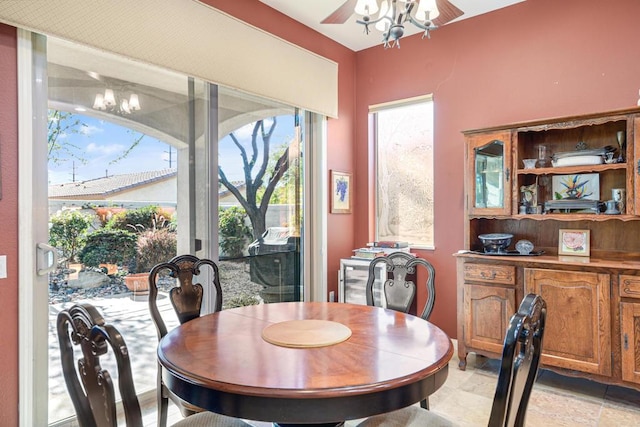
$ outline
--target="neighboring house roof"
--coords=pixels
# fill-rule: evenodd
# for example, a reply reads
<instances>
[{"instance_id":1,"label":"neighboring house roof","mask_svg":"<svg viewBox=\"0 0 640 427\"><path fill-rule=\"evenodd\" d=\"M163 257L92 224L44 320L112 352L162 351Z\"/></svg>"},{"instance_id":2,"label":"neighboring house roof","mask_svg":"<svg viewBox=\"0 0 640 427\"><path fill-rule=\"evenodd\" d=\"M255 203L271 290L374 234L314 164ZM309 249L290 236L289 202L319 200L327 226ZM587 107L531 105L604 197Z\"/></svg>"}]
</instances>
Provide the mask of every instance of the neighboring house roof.
<instances>
[{"instance_id":1,"label":"neighboring house roof","mask_svg":"<svg viewBox=\"0 0 640 427\"><path fill-rule=\"evenodd\" d=\"M219 184L219 198L225 198L231 197L235 198L231 192L224 186L221 184ZM242 194L245 194L245 190L246 184L244 181L232 181L231 184L237 188Z\"/></svg>"},{"instance_id":2,"label":"neighboring house roof","mask_svg":"<svg viewBox=\"0 0 640 427\"><path fill-rule=\"evenodd\" d=\"M150 171L110 176L84 181L53 185L49 185L49 199L65 199L92 198L99 199L104 197L133 189L139 187L155 183L176 177L177 173L175 169L166 169L162 170Z\"/></svg>"}]
</instances>

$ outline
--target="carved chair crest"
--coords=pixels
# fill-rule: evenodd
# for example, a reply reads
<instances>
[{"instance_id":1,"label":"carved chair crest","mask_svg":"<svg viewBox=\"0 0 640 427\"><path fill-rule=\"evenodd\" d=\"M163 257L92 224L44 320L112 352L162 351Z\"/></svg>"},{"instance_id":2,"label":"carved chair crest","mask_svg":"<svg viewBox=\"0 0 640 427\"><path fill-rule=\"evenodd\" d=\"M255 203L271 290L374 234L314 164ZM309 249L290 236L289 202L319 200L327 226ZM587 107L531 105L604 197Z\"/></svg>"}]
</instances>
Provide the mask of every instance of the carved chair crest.
<instances>
[{"instance_id":1,"label":"carved chair crest","mask_svg":"<svg viewBox=\"0 0 640 427\"><path fill-rule=\"evenodd\" d=\"M106 355L110 347L114 355L118 368L118 382L124 408L127 426L142 427L141 410L137 399L132 376L128 350L122 336L113 326L106 324L99 312L91 304L76 304L69 309L61 311L57 318L57 328L64 378L76 412L80 427L117 427L115 391L112 379L108 371L101 366L100 357ZM83 356L77 359L77 371L73 346L79 346Z\"/></svg>"},{"instance_id":2,"label":"carved chair crest","mask_svg":"<svg viewBox=\"0 0 640 427\"><path fill-rule=\"evenodd\" d=\"M367 305L374 305L373 290L376 268L380 264L385 264L386 277L383 278L383 291L387 308L407 313L416 295L416 283L408 277L416 277L418 266L422 266L426 270L427 276L426 282L427 300L421 315L426 321L429 317L435 302L435 269L427 260L402 252L394 252L385 256L376 258L370 264L366 291Z\"/></svg>"},{"instance_id":3,"label":"carved chair crest","mask_svg":"<svg viewBox=\"0 0 640 427\"><path fill-rule=\"evenodd\" d=\"M210 284L209 288L216 294L214 311L222 310L222 293L220 284L218 267L213 261L206 259L200 259L192 255L180 255L167 262L161 263L153 267L149 275L150 288L149 293L149 303L151 314L157 329L159 338L163 337L167 332L165 324L157 308L158 280L161 274L167 273L171 277L176 278L176 286L169 291L169 298L181 324L200 316L203 298L203 287L201 283L194 283L194 276L200 276L204 266L209 266L211 271Z\"/></svg>"}]
</instances>

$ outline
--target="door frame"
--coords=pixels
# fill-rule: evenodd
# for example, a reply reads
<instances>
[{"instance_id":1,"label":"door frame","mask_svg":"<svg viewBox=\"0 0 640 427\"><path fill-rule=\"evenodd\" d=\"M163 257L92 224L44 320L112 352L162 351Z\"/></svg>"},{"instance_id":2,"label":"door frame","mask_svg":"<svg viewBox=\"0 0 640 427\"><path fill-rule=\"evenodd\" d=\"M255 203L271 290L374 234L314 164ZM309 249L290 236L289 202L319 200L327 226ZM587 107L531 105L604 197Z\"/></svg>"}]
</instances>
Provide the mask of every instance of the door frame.
<instances>
[{"instance_id":1,"label":"door frame","mask_svg":"<svg viewBox=\"0 0 640 427\"><path fill-rule=\"evenodd\" d=\"M48 87L47 80L46 36L18 28L18 130L18 162L19 166L18 197L19 212L28 214L19 214L19 299L18 303L19 347L19 425L23 427L48 425L48 387L42 387L42 378L48 378L48 274L37 274L37 269L46 264L43 254L37 250L37 245L48 241L48 200L46 140Z\"/></svg>"}]
</instances>

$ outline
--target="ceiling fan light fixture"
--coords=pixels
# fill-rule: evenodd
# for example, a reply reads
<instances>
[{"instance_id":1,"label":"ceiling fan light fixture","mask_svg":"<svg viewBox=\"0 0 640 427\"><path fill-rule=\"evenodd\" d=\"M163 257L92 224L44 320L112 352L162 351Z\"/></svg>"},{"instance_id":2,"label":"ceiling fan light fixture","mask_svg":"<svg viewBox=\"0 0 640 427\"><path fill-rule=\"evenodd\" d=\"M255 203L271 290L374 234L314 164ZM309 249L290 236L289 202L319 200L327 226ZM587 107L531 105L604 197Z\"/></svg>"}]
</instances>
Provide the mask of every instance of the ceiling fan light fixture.
<instances>
[{"instance_id":1,"label":"ceiling fan light fixture","mask_svg":"<svg viewBox=\"0 0 640 427\"><path fill-rule=\"evenodd\" d=\"M140 104L138 95L134 93L133 92L130 96L129 102L129 106L132 111L136 111L140 110Z\"/></svg>"},{"instance_id":2,"label":"ceiling fan light fixture","mask_svg":"<svg viewBox=\"0 0 640 427\"><path fill-rule=\"evenodd\" d=\"M114 93L112 89L106 89L104 95L104 102L105 106L110 107L116 105L116 103Z\"/></svg>"},{"instance_id":3,"label":"ceiling fan light fixture","mask_svg":"<svg viewBox=\"0 0 640 427\"><path fill-rule=\"evenodd\" d=\"M130 107L129 109L129 104L127 99L122 99L120 104L120 108L123 113L126 114L130 114L131 112Z\"/></svg>"},{"instance_id":4,"label":"ceiling fan light fixture","mask_svg":"<svg viewBox=\"0 0 640 427\"><path fill-rule=\"evenodd\" d=\"M377 12L379 8L376 0L358 0L354 9L355 13L360 15L367 16L373 14Z\"/></svg>"},{"instance_id":5,"label":"ceiling fan light fixture","mask_svg":"<svg viewBox=\"0 0 640 427\"><path fill-rule=\"evenodd\" d=\"M420 22L430 21L437 18L440 14L435 0L420 0L415 16L417 20L422 21Z\"/></svg>"},{"instance_id":6,"label":"ceiling fan light fixture","mask_svg":"<svg viewBox=\"0 0 640 427\"><path fill-rule=\"evenodd\" d=\"M378 8L377 2L370 0L358 0L354 11L362 17L355 22L364 26L367 35L371 25L383 34L382 40L384 48L396 46L400 48L400 38L404 36L405 30L405 23L409 22L418 28L424 31L423 38L430 37L430 31L437 29L439 25L443 25L465 13L446 0L439 0L444 10L442 17L436 0L381 0L378 17L374 19L370 16L374 7Z\"/></svg>"},{"instance_id":7,"label":"ceiling fan light fixture","mask_svg":"<svg viewBox=\"0 0 640 427\"><path fill-rule=\"evenodd\" d=\"M106 108L105 104L104 103L104 97L102 93L97 93L95 97L94 102L93 109L101 110L105 110Z\"/></svg>"},{"instance_id":8,"label":"ceiling fan light fixture","mask_svg":"<svg viewBox=\"0 0 640 427\"><path fill-rule=\"evenodd\" d=\"M389 4L388 0L383 0L380 7L380 12L375 22L375 28L379 31L384 33L388 30L391 25L393 21L393 11Z\"/></svg>"},{"instance_id":9,"label":"ceiling fan light fixture","mask_svg":"<svg viewBox=\"0 0 640 427\"><path fill-rule=\"evenodd\" d=\"M112 89L108 88L104 90L104 95L101 91L95 95L93 109L103 111L122 116L128 115L141 109L139 95L135 93L130 93L128 99L123 92L130 92L124 88L117 93Z\"/></svg>"}]
</instances>

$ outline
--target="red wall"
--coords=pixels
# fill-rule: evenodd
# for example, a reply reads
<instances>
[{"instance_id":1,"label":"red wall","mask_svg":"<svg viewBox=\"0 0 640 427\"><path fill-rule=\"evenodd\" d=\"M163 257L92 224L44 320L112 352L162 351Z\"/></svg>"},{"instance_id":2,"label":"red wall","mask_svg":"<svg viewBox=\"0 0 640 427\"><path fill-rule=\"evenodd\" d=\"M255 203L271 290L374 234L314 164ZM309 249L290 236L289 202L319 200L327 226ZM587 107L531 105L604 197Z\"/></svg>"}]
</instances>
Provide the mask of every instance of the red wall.
<instances>
[{"instance_id":1,"label":"red wall","mask_svg":"<svg viewBox=\"0 0 640 427\"><path fill-rule=\"evenodd\" d=\"M640 26L636 22L640 12L638 0L615 0L604 3L594 0L531 0L485 15L445 26L433 32L431 40L421 40L419 36L402 39L402 49L383 50L380 46L355 53L282 15L255 0L204 0L208 4L339 63L339 119L329 119L328 168L354 173L354 214L328 214L328 289L336 291L338 260L351 255L351 250L371 240L372 221L371 162L367 134L367 105L431 93L435 96L435 250L419 253L435 264L438 295L432 320L453 337L456 333L455 266L452 254L463 246L463 130L524 120L608 110L636 105L640 85ZM0 205L3 238L0 242L0 254L8 255L9 279L0 279L1 323L0 380L0 417L3 425L17 425L18 374L17 247L17 115L15 30L0 25L0 127L1 167L3 196Z\"/></svg>"},{"instance_id":2,"label":"red wall","mask_svg":"<svg viewBox=\"0 0 640 427\"><path fill-rule=\"evenodd\" d=\"M0 225L1 234L0 243L0 255L7 255L7 279L0 279L0 302L3 306L0 310L0 378L0 424L4 426L18 425L18 283L17 279L18 267L18 211L17 188L18 184L17 123L17 106L16 29L0 24L0 186Z\"/></svg>"},{"instance_id":3,"label":"red wall","mask_svg":"<svg viewBox=\"0 0 640 427\"><path fill-rule=\"evenodd\" d=\"M432 93L435 103L435 250L418 252L433 263L436 269L437 302L431 319L453 337L456 333L455 263L452 254L462 248L464 212L463 181L463 130L539 118L602 111L635 105L640 87L640 55L634 41L639 40L640 26L635 22L640 13L640 2L633 0L608 1L605 9L598 0L530 0L484 15L445 26L432 33L431 40L422 40L419 35L402 39L402 49L384 49L378 46L353 54L334 42L254 1L206 0L213 6L310 50L339 62L339 119L329 121L329 150L328 169L355 171L355 202L353 215L328 215L328 290L335 290L338 259L351 256L351 250L373 239L373 164L368 140L367 113L369 105ZM425 295L419 294L419 304L423 303Z\"/></svg>"},{"instance_id":4,"label":"red wall","mask_svg":"<svg viewBox=\"0 0 640 427\"><path fill-rule=\"evenodd\" d=\"M529 0L491 13L445 26L433 32L430 41L416 36L402 40L402 48L385 50L379 46L358 53L356 80L356 141L355 152L357 188L366 187L373 174L368 157L367 110L369 105L425 94L433 93L435 106L435 250L419 252L432 262L436 269L437 299L431 320L442 327L453 338L456 334L456 277L454 253L463 247L464 198L463 193L464 150L461 131L524 120L610 110L636 105L640 83L640 27L637 20L640 15L640 2L633 0L608 1L605 8L600 0ZM373 201L366 192L357 192L354 245L361 245L370 240L368 217Z\"/></svg>"}]
</instances>

